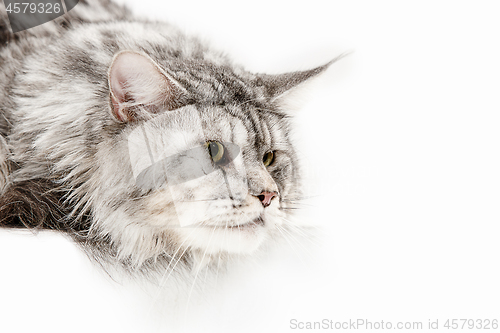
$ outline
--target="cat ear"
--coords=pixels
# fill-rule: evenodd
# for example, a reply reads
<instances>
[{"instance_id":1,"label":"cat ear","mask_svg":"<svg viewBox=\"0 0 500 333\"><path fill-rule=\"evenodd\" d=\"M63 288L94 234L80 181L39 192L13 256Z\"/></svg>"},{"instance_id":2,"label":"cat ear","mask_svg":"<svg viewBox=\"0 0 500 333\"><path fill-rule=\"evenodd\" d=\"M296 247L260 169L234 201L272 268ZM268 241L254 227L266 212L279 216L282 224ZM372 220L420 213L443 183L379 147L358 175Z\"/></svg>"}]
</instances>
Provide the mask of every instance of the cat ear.
<instances>
[{"instance_id":1,"label":"cat ear","mask_svg":"<svg viewBox=\"0 0 500 333\"><path fill-rule=\"evenodd\" d=\"M266 88L268 95L275 100L279 99L285 95L294 88L307 81L312 78L316 77L327 69L328 69L330 65L345 56L345 54L342 54L324 65L309 70L273 75L261 74L259 77Z\"/></svg>"},{"instance_id":2,"label":"cat ear","mask_svg":"<svg viewBox=\"0 0 500 333\"><path fill-rule=\"evenodd\" d=\"M113 115L118 121L125 122L132 120L140 116L137 110L145 110L149 113L155 113L165 110L172 110L184 105L186 100L186 92L182 86L164 72L149 56L131 51L123 51L115 55L109 70L108 77ZM144 108L136 108L141 105Z\"/></svg>"}]
</instances>

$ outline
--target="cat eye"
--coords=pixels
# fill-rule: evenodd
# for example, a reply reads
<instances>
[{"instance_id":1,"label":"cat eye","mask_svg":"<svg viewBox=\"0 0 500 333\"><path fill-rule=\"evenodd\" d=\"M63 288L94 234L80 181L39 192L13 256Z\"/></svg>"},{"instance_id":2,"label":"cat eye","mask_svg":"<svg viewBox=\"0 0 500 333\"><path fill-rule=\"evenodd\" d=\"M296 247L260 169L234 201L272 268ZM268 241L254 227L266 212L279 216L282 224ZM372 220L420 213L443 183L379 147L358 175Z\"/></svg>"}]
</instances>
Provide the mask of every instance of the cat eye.
<instances>
[{"instance_id":1,"label":"cat eye","mask_svg":"<svg viewBox=\"0 0 500 333\"><path fill-rule=\"evenodd\" d=\"M274 159L274 153L275 152L271 151L264 154L263 159L263 163L265 167L267 167L273 163Z\"/></svg>"},{"instance_id":2,"label":"cat eye","mask_svg":"<svg viewBox=\"0 0 500 333\"><path fill-rule=\"evenodd\" d=\"M224 161L225 153L224 146L220 143L216 141L209 141L205 144L208 149L210 155L214 163L218 164L222 164Z\"/></svg>"}]
</instances>

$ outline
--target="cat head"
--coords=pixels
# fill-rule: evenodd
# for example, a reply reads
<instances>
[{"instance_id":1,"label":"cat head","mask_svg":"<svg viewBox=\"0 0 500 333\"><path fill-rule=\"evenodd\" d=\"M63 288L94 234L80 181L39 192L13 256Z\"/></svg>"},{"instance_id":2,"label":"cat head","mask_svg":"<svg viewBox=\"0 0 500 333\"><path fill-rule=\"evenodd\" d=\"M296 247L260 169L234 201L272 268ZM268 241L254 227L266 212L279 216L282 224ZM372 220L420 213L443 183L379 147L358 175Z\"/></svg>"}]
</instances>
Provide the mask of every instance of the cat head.
<instances>
[{"instance_id":1,"label":"cat head","mask_svg":"<svg viewBox=\"0 0 500 333\"><path fill-rule=\"evenodd\" d=\"M109 113L119 130L109 137L97 154L98 164L108 166L97 170L92 181L99 184L99 204L94 204L95 230L111 237L120 257L129 259L137 265L165 254L172 257L200 253L204 256L227 254L249 254L261 246L263 242L280 234L280 229L286 229L290 204L300 198L300 175L294 146L290 138L290 115L281 108L281 99L297 86L325 70L329 64L311 70L277 75L252 74L237 68L201 60L185 61L176 67L138 51L121 51L114 56L108 71L109 95Z\"/></svg>"}]
</instances>

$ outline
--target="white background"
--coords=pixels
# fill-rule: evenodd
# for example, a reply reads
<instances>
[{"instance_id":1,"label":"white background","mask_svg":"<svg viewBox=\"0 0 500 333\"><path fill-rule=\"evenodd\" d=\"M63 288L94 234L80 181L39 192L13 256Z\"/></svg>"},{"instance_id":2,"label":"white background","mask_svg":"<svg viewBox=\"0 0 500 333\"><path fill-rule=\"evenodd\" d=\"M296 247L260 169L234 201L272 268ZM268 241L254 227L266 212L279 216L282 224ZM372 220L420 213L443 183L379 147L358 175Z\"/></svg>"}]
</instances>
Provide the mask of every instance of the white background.
<instances>
[{"instance_id":1,"label":"white background","mask_svg":"<svg viewBox=\"0 0 500 333\"><path fill-rule=\"evenodd\" d=\"M310 89L298 114L297 146L309 167L307 188L312 196L307 218L323 227L321 246L309 250L292 241L291 255L275 256L227 279L198 310L186 313L186 329L201 332L292 332L290 320L306 321L364 319L374 322L422 321L427 328L428 319L438 320L441 328L447 318L500 319L500 244L499 240L500 164L500 4L496 1L314 1L300 2L261 0L244 2L214 0L208 1L128 1L139 13L167 21L206 39L251 71L276 73L319 66L343 52L354 51L351 55L332 66ZM50 234L29 235L4 230L0 234L0 332L163 332L169 327L151 314L153 305L139 293L108 280L65 238Z\"/></svg>"}]
</instances>

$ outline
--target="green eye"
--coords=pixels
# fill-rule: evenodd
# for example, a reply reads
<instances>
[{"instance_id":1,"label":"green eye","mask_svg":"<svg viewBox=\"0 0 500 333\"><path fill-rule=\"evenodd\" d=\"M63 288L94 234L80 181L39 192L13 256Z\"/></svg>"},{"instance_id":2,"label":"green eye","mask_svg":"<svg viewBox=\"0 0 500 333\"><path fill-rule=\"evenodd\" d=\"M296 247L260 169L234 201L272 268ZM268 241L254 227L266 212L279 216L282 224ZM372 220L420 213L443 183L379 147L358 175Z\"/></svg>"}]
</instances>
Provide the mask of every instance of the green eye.
<instances>
[{"instance_id":1,"label":"green eye","mask_svg":"<svg viewBox=\"0 0 500 333\"><path fill-rule=\"evenodd\" d=\"M210 141L206 143L207 147L210 155L213 161L216 163L222 162L224 156L225 150L224 152L224 147L221 143L214 141Z\"/></svg>"},{"instance_id":2,"label":"green eye","mask_svg":"<svg viewBox=\"0 0 500 333\"><path fill-rule=\"evenodd\" d=\"M264 154L263 159L263 163L266 167L272 164L274 160L274 152L271 151Z\"/></svg>"}]
</instances>

